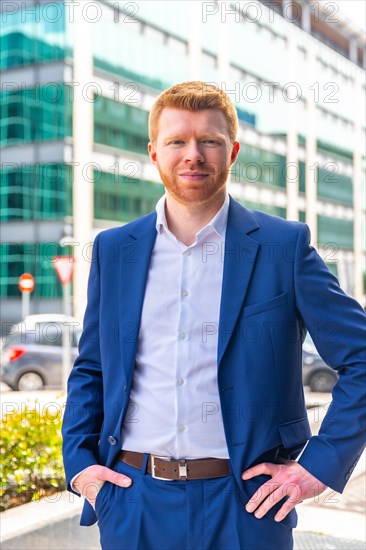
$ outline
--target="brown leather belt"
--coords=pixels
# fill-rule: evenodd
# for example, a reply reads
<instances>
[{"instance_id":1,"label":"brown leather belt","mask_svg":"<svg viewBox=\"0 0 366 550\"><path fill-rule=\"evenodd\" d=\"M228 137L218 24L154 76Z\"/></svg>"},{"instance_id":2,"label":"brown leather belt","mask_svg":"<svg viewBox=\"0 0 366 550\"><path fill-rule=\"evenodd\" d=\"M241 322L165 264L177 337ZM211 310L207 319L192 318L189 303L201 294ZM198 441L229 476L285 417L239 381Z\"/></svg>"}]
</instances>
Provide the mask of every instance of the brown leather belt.
<instances>
[{"instance_id":1,"label":"brown leather belt","mask_svg":"<svg viewBox=\"0 0 366 550\"><path fill-rule=\"evenodd\" d=\"M151 474L153 478L167 480L182 480L205 479L221 477L230 475L229 463L228 459L209 458L201 459L181 459L175 460L170 457L163 457L149 454L147 465L147 472ZM119 460L129 465L141 470L143 465L144 453L122 450L118 457Z\"/></svg>"}]
</instances>

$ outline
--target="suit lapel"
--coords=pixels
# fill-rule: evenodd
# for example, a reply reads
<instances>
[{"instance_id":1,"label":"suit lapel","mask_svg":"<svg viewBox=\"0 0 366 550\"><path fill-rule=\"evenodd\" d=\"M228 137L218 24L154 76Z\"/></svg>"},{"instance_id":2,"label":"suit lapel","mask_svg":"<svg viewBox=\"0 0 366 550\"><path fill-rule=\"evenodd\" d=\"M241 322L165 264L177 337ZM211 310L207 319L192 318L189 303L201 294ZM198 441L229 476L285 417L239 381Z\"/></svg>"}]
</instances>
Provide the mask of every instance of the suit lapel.
<instances>
[{"instance_id":1,"label":"suit lapel","mask_svg":"<svg viewBox=\"0 0 366 550\"><path fill-rule=\"evenodd\" d=\"M120 342L122 356L128 378L132 372L137 348L140 323L144 296L151 256L156 237L156 212L153 212L136 224L126 240L120 246L120 287L119 303ZM250 212L230 197L230 203L225 242L224 265L221 301L220 310L217 360L219 365L227 347L233 330L243 304L252 273L259 247L259 243L247 234L258 228L257 222Z\"/></svg>"},{"instance_id":2,"label":"suit lapel","mask_svg":"<svg viewBox=\"0 0 366 550\"><path fill-rule=\"evenodd\" d=\"M128 380L133 370L138 341L140 322L150 260L156 237L156 212L153 212L137 223L131 231L128 238L120 247L120 287L119 303L115 305L119 307L119 322L121 351L126 374Z\"/></svg>"},{"instance_id":3,"label":"suit lapel","mask_svg":"<svg viewBox=\"0 0 366 550\"><path fill-rule=\"evenodd\" d=\"M218 352L217 361L219 366L228 344L244 301L252 273L259 247L259 243L247 234L259 227L255 219L249 211L230 197L230 203L225 241L224 267L220 311L218 342Z\"/></svg>"}]
</instances>

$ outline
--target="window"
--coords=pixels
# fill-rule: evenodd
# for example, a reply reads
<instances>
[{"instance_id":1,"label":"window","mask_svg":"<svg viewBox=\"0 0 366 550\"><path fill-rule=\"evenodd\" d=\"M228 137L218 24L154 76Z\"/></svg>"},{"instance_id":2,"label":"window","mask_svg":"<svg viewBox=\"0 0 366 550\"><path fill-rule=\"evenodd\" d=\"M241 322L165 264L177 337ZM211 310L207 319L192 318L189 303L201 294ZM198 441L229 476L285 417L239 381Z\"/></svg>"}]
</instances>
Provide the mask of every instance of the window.
<instances>
[{"instance_id":1,"label":"window","mask_svg":"<svg viewBox=\"0 0 366 550\"><path fill-rule=\"evenodd\" d=\"M72 172L71 167L61 164L51 163L47 164L21 165L4 165L0 170L1 193L0 202L0 219L4 221L13 220L59 219L72 214Z\"/></svg>"},{"instance_id":2,"label":"window","mask_svg":"<svg viewBox=\"0 0 366 550\"><path fill-rule=\"evenodd\" d=\"M20 297L21 294L18 285L18 280L20 275L25 272L31 273L34 277L36 282L32 297L39 298L60 298L62 295L62 286L58 279L51 260L55 256L72 255L71 247L62 247L56 242L49 243L45 242L35 242L33 243L0 243L0 295L3 297Z\"/></svg>"},{"instance_id":3,"label":"window","mask_svg":"<svg viewBox=\"0 0 366 550\"><path fill-rule=\"evenodd\" d=\"M317 189L318 197L345 204L352 206L353 204L353 182L351 177L348 177L335 171L330 171L323 168L317 168L318 176L318 180ZM332 164L336 170L337 165L336 161L329 164Z\"/></svg>"},{"instance_id":4,"label":"window","mask_svg":"<svg viewBox=\"0 0 366 550\"><path fill-rule=\"evenodd\" d=\"M147 154L148 134L148 112L107 98L101 97L98 102L94 103L94 139L96 143L107 145L121 149L140 153Z\"/></svg>"},{"instance_id":5,"label":"window","mask_svg":"<svg viewBox=\"0 0 366 550\"><path fill-rule=\"evenodd\" d=\"M24 89L17 91L0 93L0 119L0 145L5 146L34 141L40 141L62 139L67 136L71 136L72 130L72 111L71 90L69 86L62 84L55 83L52 85L42 86L38 88Z\"/></svg>"},{"instance_id":6,"label":"window","mask_svg":"<svg viewBox=\"0 0 366 550\"><path fill-rule=\"evenodd\" d=\"M286 157L245 144L242 144L236 163L231 168L232 177L234 182L246 181L253 183L264 184L282 188L286 188Z\"/></svg>"},{"instance_id":7,"label":"window","mask_svg":"<svg viewBox=\"0 0 366 550\"><path fill-rule=\"evenodd\" d=\"M104 219L127 222L153 211L159 198L164 194L164 185L153 182L121 176L116 177L113 173L96 172L95 177L94 198L95 211L93 216L97 219Z\"/></svg>"},{"instance_id":8,"label":"window","mask_svg":"<svg viewBox=\"0 0 366 550\"><path fill-rule=\"evenodd\" d=\"M36 3L30 10L25 7L25 2L22 2L14 13L8 12L3 14L1 26L0 70L10 69L14 67L59 60L64 58L66 50L70 53L71 48L66 45L67 41L65 30L65 6L63 2L53 2L45 9L41 3Z\"/></svg>"},{"instance_id":9,"label":"window","mask_svg":"<svg viewBox=\"0 0 366 550\"><path fill-rule=\"evenodd\" d=\"M353 249L353 222L348 220L339 219L322 215L318 215L318 239L321 244L333 243L341 249Z\"/></svg>"}]
</instances>

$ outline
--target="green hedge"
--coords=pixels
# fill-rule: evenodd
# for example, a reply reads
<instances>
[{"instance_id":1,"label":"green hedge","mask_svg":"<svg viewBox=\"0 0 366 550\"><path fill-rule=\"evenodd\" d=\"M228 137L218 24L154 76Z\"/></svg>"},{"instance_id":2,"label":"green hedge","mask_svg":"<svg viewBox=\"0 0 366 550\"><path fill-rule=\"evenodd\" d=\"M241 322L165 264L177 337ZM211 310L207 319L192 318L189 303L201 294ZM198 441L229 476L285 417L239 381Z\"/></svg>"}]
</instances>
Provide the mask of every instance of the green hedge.
<instances>
[{"instance_id":1,"label":"green hedge","mask_svg":"<svg viewBox=\"0 0 366 550\"><path fill-rule=\"evenodd\" d=\"M65 489L65 484L61 450L61 433L62 413L60 405L56 403L51 403L41 407L38 402L31 406L22 404L18 406L14 403L14 410L10 412L3 406L6 411L0 423L1 462L0 485L0 511L31 501L38 500L45 496Z\"/></svg>"}]
</instances>

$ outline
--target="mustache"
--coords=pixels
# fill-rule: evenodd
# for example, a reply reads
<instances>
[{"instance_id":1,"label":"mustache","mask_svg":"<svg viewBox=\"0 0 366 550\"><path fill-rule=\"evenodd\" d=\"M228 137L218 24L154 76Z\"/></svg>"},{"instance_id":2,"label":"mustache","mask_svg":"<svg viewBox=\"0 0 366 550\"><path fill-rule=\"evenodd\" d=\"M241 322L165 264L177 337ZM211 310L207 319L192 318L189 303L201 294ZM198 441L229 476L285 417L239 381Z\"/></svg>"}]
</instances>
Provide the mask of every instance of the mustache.
<instances>
[{"instance_id":1,"label":"mustache","mask_svg":"<svg viewBox=\"0 0 366 550\"><path fill-rule=\"evenodd\" d=\"M178 169L177 172L179 174L209 174L214 173L215 170L211 167L210 166L206 166L204 167L200 166L200 167L188 169L186 168Z\"/></svg>"}]
</instances>

